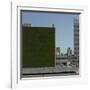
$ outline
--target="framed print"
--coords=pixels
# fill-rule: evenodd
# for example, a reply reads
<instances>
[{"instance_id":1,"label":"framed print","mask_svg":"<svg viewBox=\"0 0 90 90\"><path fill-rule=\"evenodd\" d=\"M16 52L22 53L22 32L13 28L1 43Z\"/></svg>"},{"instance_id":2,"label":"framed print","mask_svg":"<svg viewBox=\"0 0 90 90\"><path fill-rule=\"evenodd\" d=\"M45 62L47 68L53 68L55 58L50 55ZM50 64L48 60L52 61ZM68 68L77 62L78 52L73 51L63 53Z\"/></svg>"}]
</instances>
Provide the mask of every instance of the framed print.
<instances>
[{"instance_id":1,"label":"framed print","mask_svg":"<svg viewBox=\"0 0 90 90\"><path fill-rule=\"evenodd\" d=\"M21 47L21 57L20 62L22 62L21 65L21 78L25 77L36 76L41 76L45 75L49 76L58 75L79 75L79 19L80 13L68 13L58 12L42 11L26 10L22 10L20 11L21 21L21 31L20 29L21 41L20 45ZM64 26L65 24L65 28Z\"/></svg>"},{"instance_id":2,"label":"framed print","mask_svg":"<svg viewBox=\"0 0 90 90\"><path fill-rule=\"evenodd\" d=\"M33 84L37 84L36 83L39 79L44 80L49 79L57 79L55 78L61 79L63 76L63 81L65 81L67 77L70 81L71 78L75 78L77 81L81 79L82 72L81 61L82 63L81 50L81 30L83 31L82 25L84 20L84 17L85 13L84 8L80 7L60 7L52 4L49 8L45 4L44 7L40 7L40 6L27 3L12 3L11 6L11 14L12 18L11 22L12 36L12 76L11 81L12 87L25 86L29 86L33 81ZM46 83L43 81L42 81L42 82ZM67 80L66 84L68 82Z\"/></svg>"}]
</instances>

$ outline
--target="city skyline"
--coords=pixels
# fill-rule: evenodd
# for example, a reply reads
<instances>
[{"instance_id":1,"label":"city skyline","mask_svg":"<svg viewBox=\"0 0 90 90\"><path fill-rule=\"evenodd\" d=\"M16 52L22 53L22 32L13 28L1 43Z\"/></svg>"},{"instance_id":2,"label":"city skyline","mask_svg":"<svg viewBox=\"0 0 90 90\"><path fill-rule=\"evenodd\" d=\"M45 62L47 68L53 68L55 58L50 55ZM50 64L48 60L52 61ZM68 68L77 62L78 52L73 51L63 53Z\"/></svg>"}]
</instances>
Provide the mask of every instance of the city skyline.
<instances>
[{"instance_id":1,"label":"city skyline","mask_svg":"<svg viewBox=\"0 0 90 90\"><path fill-rule=\"evenodd\" d=\"M61 55L61 54L65 55L68 54L68 50L69 48L72 52L72 50L69 46L64 54L63 52L62 52L60 47L56 47L55 50L56 48L56 54ZM71 54L74 55L74 53Z\"/></svg>"},{"instance_id":2,"label":"city skyline","mask_svg":"<svg viewBox=\"0 0 90 90\"><path fill-rule=\"evenodd\" d=\"M31 24L32 26L43 27L52 27L53 23L56 30L55 36L56 40L55 43L56 41L56 47L60 47L60 48L62 52L62 53L66 53L68 47L70 47L72 50L73 51L74 46L74 42L73 38L74 40L73 29L73 20L75 19L79 19L79 14L73 14L69 13L71 14L67 13L69 14L65 13L52 13L44 12L46 13L42 12L33 12L29 11L31 12L25 11L26 12L22 11L22 22L20 23L25 24Z\"/></svg>"}]
</instances>

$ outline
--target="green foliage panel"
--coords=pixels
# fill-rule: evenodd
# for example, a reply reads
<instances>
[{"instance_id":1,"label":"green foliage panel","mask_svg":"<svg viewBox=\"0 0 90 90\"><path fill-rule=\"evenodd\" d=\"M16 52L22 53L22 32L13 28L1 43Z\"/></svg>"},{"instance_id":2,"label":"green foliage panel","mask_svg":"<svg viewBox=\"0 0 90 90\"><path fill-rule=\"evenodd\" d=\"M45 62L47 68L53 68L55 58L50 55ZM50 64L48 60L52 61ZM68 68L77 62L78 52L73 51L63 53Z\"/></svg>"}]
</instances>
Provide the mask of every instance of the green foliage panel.
<instances>
[{"instance_id":1,"label":"green foliage panel","mask_svg":"<svg viewBox=\"0 0 90 90\"><path fill-rule=\"evenodd\" d=\"M55 28L43 27L23 27L22 30L22 65L24 68L37 67L47 67L54 66L55 58Z\"/></svg>"}]
</instances>

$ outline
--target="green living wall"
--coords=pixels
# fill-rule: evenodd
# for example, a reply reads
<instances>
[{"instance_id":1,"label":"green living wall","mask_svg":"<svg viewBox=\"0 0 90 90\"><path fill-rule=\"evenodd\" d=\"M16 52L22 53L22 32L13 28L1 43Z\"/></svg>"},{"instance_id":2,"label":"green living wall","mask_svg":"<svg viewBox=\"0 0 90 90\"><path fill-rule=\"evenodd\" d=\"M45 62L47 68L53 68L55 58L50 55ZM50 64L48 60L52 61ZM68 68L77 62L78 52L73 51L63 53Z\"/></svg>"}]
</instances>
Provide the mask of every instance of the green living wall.
<instances>
[{"instance_id":1,"label":"green living wall","mask_svg":"<svg viewBox=\"0 0 90 90\"><path fill-rule=\"evenodd\" d=\"M32 68L37 67L49 67L54 66L55 58L55 28L53 27L27 27L23 26L22 29L22 45L21 43L22 47L22 51L21 49L22 53L22 67L25 68L29 68L34 67Z\"/></svg>"}]
</instances>

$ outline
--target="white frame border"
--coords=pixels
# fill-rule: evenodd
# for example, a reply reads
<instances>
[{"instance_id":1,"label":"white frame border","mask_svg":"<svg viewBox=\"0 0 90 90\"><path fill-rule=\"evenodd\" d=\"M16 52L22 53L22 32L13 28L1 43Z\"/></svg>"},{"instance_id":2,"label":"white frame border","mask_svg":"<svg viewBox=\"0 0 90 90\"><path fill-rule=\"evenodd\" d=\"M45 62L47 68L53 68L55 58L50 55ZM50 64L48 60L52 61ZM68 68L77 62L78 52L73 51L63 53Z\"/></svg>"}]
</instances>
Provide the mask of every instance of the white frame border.
<instances>
[{"instance_id":1,"label":"white frame border","mask_svg":"<svg viewBox=\"0 0 90 90\"><path fill-rule=\"evenodd\" d=\"M11 86L12 88L25 87L35 87L33 86L37 87L44 86L44 87L46 86L67 85L74 84L72 85L77 84L83 84L87 83L87 67L86 69L87 65L87 61L84 60L87 60L85 52L86 51L85 48L86 48L85 43L87 43L87 42L83 40L86 40L85 36L84 33L85 35L86 26L85 24L87 13L86 14L87 8L84 6L76 6L78 5L71 6L65 5L57 6L56 4L52 4L48 3L48 6L46 3L46 5L42 3L38 5L39 4L34 3L24 2L25 3L19 2L14 2L12 3L11 4L11 17L12 15L11 24L11 31L12 29L11 35L12 33L11 38L12 38L11 42L12 46L11 54L12 52L11 69ZM39 11L37 10L46 11L52 11L56 12L54 11L61 12L68 12L81 13L80 18L80 74L79 76L75 75L77 76L63 76L47 77L38 77L26 79L20 79L20 49L19 51L20 47L20 11L21 9L26 10L32 10ZM55 83L58 82L57 84ZM42 7L43 6L45 7Z\"/></svg>"}]
</instances>

